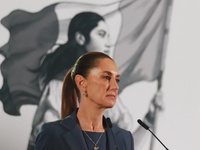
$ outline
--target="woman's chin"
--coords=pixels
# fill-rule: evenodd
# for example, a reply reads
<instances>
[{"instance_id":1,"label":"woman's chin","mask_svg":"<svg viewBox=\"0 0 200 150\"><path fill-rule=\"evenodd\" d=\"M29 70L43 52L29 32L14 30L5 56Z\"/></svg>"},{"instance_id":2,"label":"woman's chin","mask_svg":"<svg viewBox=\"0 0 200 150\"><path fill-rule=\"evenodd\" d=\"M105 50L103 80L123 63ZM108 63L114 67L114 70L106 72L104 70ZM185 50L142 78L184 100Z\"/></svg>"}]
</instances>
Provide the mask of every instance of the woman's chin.
<instances>
[{"instance_id":1,"label":"woman's chin","mask_svg":"<svg viewBox=\"0 0 200 150\"><path fill-rule=\"evenodd\" d=\"M113 103L109 103L107 106L106 104L106 108L113 108L115 104L115 102L111 102Z\"/></svg>"}]
</instances>

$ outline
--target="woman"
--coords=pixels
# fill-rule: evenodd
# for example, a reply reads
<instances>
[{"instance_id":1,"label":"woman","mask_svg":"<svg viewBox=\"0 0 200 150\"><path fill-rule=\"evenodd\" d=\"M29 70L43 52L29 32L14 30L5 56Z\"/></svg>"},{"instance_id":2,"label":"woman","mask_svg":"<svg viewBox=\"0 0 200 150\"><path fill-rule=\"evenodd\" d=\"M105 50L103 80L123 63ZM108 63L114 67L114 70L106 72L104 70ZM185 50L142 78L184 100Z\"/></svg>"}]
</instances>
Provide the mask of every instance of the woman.
<instances>
[{"instance_id":1,"label":"woman","mask_svg":"<svg viewBox=\"0 0 200 150\"><path fill-rule=\"evenodd\" d=\"M99 52L90 52L81 56L76 62L73 68L69 71L65 77L63 84L62 95L62 120L60 120L44 124L36 140L36 146L35 150L74 150L81 149L96 150L100 149L107 150L112 150L116 149L121 150L134 150L133 138L131 132L112 125L109 119L106 119L103 115L105 109L112 108L116 101L119 89L118 84L120 80L120 75L118 74L118 70L114 60L107 55L103 53Z\"/></svg>"},{"instance_id":2,"label":"woman","mask_svg":"<svg viewBox=\"0 0 200 150\"><path fill-rule=\"evenodd\" d=\"M73 65L78 57L87 52L96 51L102 52L108 54L111 46L111 43L109 37L109 30L107 25L103 17L93 12L83 12L74 16L71 21L69 26L68 33L68 41L66 44L62 45L56 50L46 56L43 62L39 71L41 72L40 77L41 81L40 83L43 90L43 94L37 109L33 120L32 127L31 135L29 141L28 150L34 150L34 145L35 139L43 123L56 120L61 118L60 114L61 100L62 81L66 73ZM131 120L131 115L127 112L123 105L118 102L115 108L117 109L116 112L126 120L123 125L128 125L131 123L127 123ZM113 121L117 122L119 118ZM106 111L107 114L110 111Z\"/></svg>"}]
</instances>

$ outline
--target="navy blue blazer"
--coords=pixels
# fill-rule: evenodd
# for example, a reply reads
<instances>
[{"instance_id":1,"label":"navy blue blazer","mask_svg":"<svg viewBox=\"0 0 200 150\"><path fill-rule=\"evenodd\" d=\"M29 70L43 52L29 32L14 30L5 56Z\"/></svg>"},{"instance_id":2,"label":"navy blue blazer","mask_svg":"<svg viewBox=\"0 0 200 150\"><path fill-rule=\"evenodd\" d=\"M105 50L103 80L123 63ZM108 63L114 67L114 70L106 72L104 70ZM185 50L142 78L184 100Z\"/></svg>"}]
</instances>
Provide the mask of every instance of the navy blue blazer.
<instances>
[{"instance_id":1,"label":"navy blue blazer","mask_svg":"<svg viewBox=\"0 0 200 150\"><path fill-rule=\"evenodd\" d=\"M42 128L37 137L35 144L35 150L87 150L87 146L84 139L81 128L78 124L76 114L77 110L72 113L72 114L65 118L65 119L47 123L43 124ZM112 125L110 121L104 117L103 120L106 130L107 137L109 150L134 150L134 144L133 137L130 131L127 131L118 127L114 125Z\"/></svg>"}]
</instances>

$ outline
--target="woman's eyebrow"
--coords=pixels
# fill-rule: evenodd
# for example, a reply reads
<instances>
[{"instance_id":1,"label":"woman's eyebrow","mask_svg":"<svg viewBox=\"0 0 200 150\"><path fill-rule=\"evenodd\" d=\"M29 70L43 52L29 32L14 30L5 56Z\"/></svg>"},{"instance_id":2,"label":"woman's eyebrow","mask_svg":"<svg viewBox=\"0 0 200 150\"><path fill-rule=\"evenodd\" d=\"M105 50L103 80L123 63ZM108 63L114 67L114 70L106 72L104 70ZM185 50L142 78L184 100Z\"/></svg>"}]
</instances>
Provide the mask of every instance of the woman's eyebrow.
<instances>
[{"instance_id":1,"label":"woman's eyebrow","mask_svg":"<svg viewBox=\"0 0 200 150\"><path fill-rule=\"evenodd\" d=\"M103 73L106 73L110 75L114 75L112 72L108 71L103 71ZM117 75L115 76L120 78L120 75L119 74L115 74Z\"/></svg>"},{"instance_id":2,"label":"woman's eyebrow","mask_svg":"<svg viewBox=\"0 0 200 150\"><path fill-rule=\"evenodd\" d=\"M106 31L103 29L99 29L98 32L102 32L102 33L106 34Z\"/></svg>"}]
</instances>

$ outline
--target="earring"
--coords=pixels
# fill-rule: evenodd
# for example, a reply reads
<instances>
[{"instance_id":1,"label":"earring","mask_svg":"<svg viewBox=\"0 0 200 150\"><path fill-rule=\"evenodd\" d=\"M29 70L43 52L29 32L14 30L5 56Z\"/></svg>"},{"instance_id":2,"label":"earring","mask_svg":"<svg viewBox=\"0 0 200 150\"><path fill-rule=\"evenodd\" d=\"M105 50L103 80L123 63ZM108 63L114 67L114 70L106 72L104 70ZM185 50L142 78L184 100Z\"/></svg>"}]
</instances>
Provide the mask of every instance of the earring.
<instances>
[{"instance_id":1,"label":"earring","mask_svg":"<svg viewBox=\"0 0 200 150\"><path fill-rule=\"evenodd\" d=\"M87 97L88 95L86 90L83 94L83 96Z\"/></svg>"}]
</instances>

